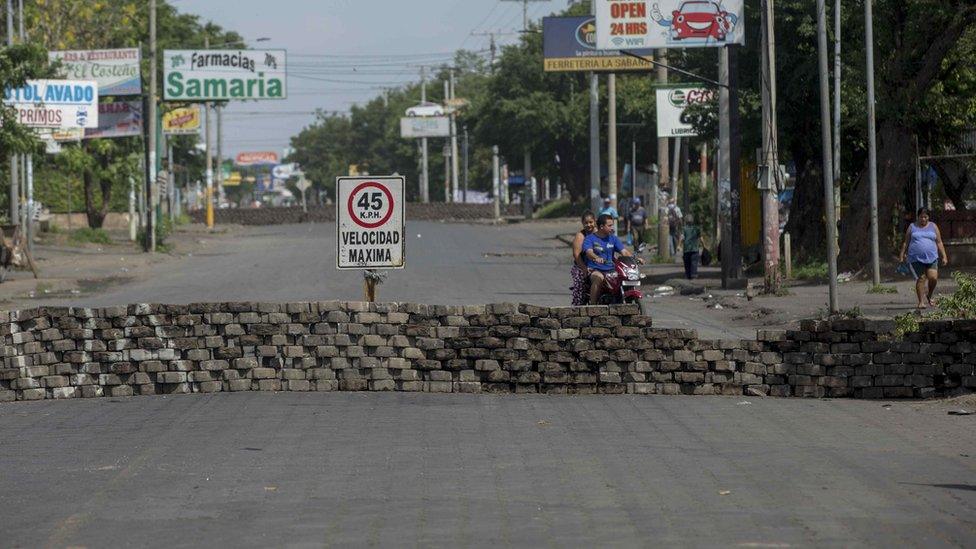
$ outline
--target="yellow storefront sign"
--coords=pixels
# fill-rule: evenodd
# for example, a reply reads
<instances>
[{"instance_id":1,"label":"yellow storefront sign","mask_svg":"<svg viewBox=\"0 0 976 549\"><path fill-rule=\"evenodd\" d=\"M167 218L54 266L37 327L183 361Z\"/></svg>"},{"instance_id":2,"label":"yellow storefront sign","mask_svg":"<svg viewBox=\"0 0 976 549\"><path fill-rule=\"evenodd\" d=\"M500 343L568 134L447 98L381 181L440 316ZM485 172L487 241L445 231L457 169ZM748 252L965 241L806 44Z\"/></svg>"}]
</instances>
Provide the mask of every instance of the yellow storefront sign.
<instances>
[{"instance_id":1,"label":"yellow storefront sign","mask_svg":"<svg viewBox=\"0 0 976 549\"><path fill-rule=\"evenodd\" d=\"M171 135L198 134L201 126L201 110L199 105L192 105L192 106L177 108L163 114L162 119L162 130L164 134Z\"/></svg>"}]
</instances>

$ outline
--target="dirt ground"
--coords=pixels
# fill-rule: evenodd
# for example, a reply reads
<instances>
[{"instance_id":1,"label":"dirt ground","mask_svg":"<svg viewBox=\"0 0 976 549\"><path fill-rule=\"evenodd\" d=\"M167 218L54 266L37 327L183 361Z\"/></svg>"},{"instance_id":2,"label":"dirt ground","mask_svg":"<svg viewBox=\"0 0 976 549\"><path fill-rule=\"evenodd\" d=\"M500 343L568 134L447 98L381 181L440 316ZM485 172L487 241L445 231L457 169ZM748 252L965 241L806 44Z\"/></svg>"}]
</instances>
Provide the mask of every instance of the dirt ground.
<instances>
[{"instance_id":1,"label":"dirt ground","mask_svg":"<svg viewBox=\"0 0 976 549\"><path fill-rule=\"evenodd\" d=\"M128 230L107 230L112 240L111 244L99 244L71 242L68 233L42 233L35 244L33 255L38 271L37 279L29 270L16 270L8 273L6 280L0 286L0 309L11 310L45 305L45 300L93 295L119 285L150 277L154 265L202 252L222 239L231 237L241 227L229 225L210 233L203 225L184 225L176 228L166 241L168 248L166 252L151 254L144 253L139 245L128 240Z\"/></svg>"}]
</instances>

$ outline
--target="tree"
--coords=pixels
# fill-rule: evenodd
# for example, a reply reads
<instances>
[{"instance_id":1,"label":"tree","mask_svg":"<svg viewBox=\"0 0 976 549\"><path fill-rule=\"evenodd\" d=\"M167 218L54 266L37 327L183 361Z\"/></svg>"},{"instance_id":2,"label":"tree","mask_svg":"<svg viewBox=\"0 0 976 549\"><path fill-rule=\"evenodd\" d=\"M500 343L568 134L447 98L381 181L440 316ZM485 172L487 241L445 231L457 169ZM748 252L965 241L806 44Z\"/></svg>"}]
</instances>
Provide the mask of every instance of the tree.
<instances>
[{"instance_id":1,"label":"tree","mask_svg":"<svg viewBox=\"0 0 976 549\"><path fill-rule=\"evenodd\" d=\"M31 40L51 50L124 48L148 43L148 3L140 0L39 0L27 6L25 22ZM68 184L59 170L66 169L68 176L82 179L84 203L88 224L93 228L101 227L108 212L125 210L130 176L142 181L137 159L145 147L141 138L125 138L86 140L79 147L67 147L65 158L42 159L38 166L37 194L56 197L63 185ZM225 31L213 23L202 23L196 15L179 13L175 7L164 1L159 0L157 10L157 38L159 55L164 48L202 47L206 35L215 43L244 46L238 33ZM175 157L191 159L197 156L193 148L197 138L191 137L174 140ZM144 49L142 72L145 76L149 69L148 49ZM188 162L195 169L202 170L202 163ZM162 63L158 63L159 71L158 80L162 82Z\"/></svg>"}]
</instances>

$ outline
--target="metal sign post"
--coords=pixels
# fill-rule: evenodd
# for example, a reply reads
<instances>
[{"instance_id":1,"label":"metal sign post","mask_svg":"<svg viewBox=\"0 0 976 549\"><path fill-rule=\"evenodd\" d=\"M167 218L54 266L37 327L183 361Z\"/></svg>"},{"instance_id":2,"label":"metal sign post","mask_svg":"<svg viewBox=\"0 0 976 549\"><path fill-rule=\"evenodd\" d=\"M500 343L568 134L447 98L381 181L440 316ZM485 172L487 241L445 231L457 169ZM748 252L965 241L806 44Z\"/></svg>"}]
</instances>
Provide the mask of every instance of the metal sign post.
<instances>
[{"instance_id":1,"label":"metal sign post","mask_svg":"<svg viewBox=\"0 0 976 549\"><path fill-rule=\"evenodd\" d=\"M337 270L365 269L364 278L366 300L371 302L376 300L376 286L384 277L376 269L399 269L405 266L405 178L400 176L360 177L338 177L336 185L337 231Z\"/></svg>"}]
</instances>

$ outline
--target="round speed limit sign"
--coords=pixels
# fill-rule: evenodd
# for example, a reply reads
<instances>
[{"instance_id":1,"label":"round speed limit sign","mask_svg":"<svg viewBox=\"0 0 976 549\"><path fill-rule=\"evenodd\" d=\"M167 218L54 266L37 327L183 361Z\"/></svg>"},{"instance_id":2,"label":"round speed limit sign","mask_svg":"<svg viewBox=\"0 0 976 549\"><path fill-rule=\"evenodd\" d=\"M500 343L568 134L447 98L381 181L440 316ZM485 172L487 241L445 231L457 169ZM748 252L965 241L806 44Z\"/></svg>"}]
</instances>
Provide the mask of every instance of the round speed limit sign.
<instances>
[{"instance_id":1,"label":"round speed limit sign","mask_svg":"<svg viewBox=\"0 0 976 549\"><path fill-rule=\"evenodd\" d=\"M349 269L403 268L404 263L404 178L400 176L384 177L337 177L337 269Z\"/></svg>"},{"instance_id":2,"label":"round speed limit sign","mask_svg":"<svg viewBox=\"0 0 976 549\"><path fill-rule=\"evenodd\" d=\"M393 214L394 200L391 192L383 185L374 181L368 181L358 185L349 195L347 202L347 208L350 218L359 226L370 229L379 227L386 223Z\"/></svg>"}]
</instances>

